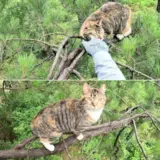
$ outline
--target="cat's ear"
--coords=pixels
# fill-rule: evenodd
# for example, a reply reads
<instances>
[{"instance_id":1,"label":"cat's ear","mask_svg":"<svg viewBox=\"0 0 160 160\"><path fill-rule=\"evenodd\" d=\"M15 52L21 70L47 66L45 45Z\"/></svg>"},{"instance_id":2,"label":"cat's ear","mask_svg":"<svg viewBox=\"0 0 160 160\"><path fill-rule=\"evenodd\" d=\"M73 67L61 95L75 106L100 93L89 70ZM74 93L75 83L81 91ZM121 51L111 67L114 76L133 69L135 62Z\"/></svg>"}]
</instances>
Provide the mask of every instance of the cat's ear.
<instances>
[{"instance_id":1,"label":"cat's ear","mask_svg":"<svg viewBox=\"0 0 160 160\"><path fill-rule=\"evenodd\" d=\"M91 90L88 84L86 82L83 86L83 93L84 95L89 94Z\"/></svg>"},{"instance_id":2,"label":"cat's ear","mask_svg":"<svg viewBox=\"0 0 160 160\"><path fill-rule=\"evenodd\" d=\"M101 93L105 94L106 89L106 85L104 84L103 84L100 89L99 89Z\"/></svg>"}]
</instances>

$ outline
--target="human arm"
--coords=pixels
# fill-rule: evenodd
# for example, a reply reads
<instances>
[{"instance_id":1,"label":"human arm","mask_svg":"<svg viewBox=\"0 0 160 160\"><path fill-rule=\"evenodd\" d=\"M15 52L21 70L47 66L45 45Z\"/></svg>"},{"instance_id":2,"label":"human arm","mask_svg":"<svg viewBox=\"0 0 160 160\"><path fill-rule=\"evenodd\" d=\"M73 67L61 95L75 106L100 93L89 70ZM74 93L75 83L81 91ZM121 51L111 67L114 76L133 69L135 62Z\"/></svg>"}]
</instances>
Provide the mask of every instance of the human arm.
<instances>
[{"instance_id":1,"label":"human arm","mask_svg":"<svg viewBox=\"0 0 160 160\"><path fill-rule=\"evenodd\" d=\"M82 43L87 52L92 56L95 64L95 71L98 77L98 80L125 80L125 78L123 74L115 62L112 58L109 52L109 48L107 44L103 41L99 39L92 38L90 41L83 41Z\"/></svg>"}]
</instances>

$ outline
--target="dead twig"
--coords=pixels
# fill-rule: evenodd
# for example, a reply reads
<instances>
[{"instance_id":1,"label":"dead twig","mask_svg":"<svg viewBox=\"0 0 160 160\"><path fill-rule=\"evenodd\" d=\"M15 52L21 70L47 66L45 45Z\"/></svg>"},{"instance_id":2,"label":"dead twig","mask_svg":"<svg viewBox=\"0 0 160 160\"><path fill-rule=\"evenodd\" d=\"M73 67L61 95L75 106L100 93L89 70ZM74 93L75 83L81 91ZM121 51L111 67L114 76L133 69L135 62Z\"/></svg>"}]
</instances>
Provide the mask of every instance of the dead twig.
<instances>
[{"instance_id":1,"label":"dead twig","mask_svg":"<svg viewBox=\"0 0 160 160\"><path fill-rule=\"evenodd\" d=\"M130 108L127 108L126 109L122 111L122 113L124 112L123 116L127 115L128 114L132 113L132 111L133 111L139 108L141 108L141 106L138 105ZM124 111L125 111L125 112Z\"/></svg>"},{"instance_id":2,"label":"dead twig","mask_svg":"<svg viewBox=\"0 0 160 160\"><path fill-rule=\"evenodd\" d=\"M117 135L114 143L114 147L116 147L118 142L119 138L123 132L126 128L127 127L125 127L121 129Z\"/></svg>"},{"instance_id":3,"label":"dead twig","mask_svg":"<svg viewBox=\"0 0 160 160\"><path fill-rule=\"evenodd\" d=\"M149 160L148 156L147 156L145 151L139 139L138 132L136 126L135 120L134 119L132 120L134 129L137 142L140 147L141 150L146 160Z\"/></svg>"},{"instance_id":4,"label":"dead twig","mask_svg":"<svg viewBox=\"0 0 160 160\"><path fill-rule=\"evenodd\" d=\"M121 135L125 129L127 127L125 127L121 129L117 135L113 146L114 146L113 153L112 155L114 156L117 157L117 154L119 150L119 147L117 146L119 139ZM117 159L118 158L116 158L116 159Z\"/></svg>"},{"instance_id":5,"label":"dead twig","mask_svg":"<svg viewBox=\"0 0 160 160\"><path fill-rule=\"evenodd\" d=\"M155 121L152 115L148 113L147 113L151 120L156 129L160 131L160 129L155 122Z\"/></svg>"},{"instance_id":6,"label":"dead twig","mask_svg":"<svg viewBox=\"0 0 160 160\"><path fill-rule=\"evenodd\" d=\"M39 137L33 136L31 137L30 137L26 139L22 142L14 147L15 150L24 148L26 144L27 144L33 141Z\"/></svg>"},{"instance_id":7,"label":"dead twig","mask_svg":"<svg viewBox=\"0 0 160 160\"><path fill-rule=\"evenodd\" d=\"M57 79L63 70L65 66L65 64L67 60L67 48L65 48L64 55L62 56L60 64L56 73L54 77L54 79Z\"/></svg>"},{"instance_id":8,"label":"dead twig","mask_svg":"<svg viewBox=\"0 0 160 160\"><path fill-rule=\"evenodd\" d=\"M95 146L94 148L90 153L87 158L88 159L89 159L91 155L95 152L102 142L105 136L104 134L101 139L97 145L96 144L96 148Z\"/></svg>"},{"instance_id":9,"label":"dead twig","mask_svg":"<svg viewBox=\"0 0 160 160\"><path fill-rule=\"evenodd\" d=\"M7 42L12 41L30 41L44 44L45 45L49 46L56 49L54 50L57 51L56 48L57 50L57 45L51 44L48 43L40 40L34 39L29 39L17 38L13 38L11 39L7 39L6 42L7 45Z\"/></svg>"},{"instance_id":10,"label":"dead twig","mask_svg":"<svg viewBox=\"0 0 160 160\"><path fill-rule=\"evenodd\" d=\"M66 153L67 153L69 160L72 160L71 156L68 150L68 148L63 138L62 139L62 140L64 144Z\"/></svg>"},{"instance_id":11,"label":"dead twig","mask_svg":"<svg viewBox=\"0 0 160 160\"><path fill-rule=\"evenodd\" d=\"M70 67L68 66L72 63L71 62L79 52L80 52L81 48L78 48L73 51L68 55L67 54L67 50L66 46L68 43L69 39L73 39L71 38L78 39L83 39L83 37L79 36L68 36L68 37L64 39L64 40L61 44L56 54L56 56L50 69L48 76L48 80L55 79L55 80L58 79L59 76L61 76L61 74L65 68ZM55 68L58 62L59 58L61 58L61 61L57 71L56 72L54 76L53 75L53 71ZM63 49L65 50L63 57L61 54Z\"/></svg>"},{"instance_id":12,"label":"dead twig","mask_svg":"<svg viewBox=\"0 0 160 160\"><path fill-rule=\"evenodd\" d=\"M84 78L77 70L73 69L72 73L76 75L79 79L83 81L84 80L86 80Z\"/></svg>"},{"instance_id":13,"label":"dead twig","mask_svg":"<svg viewBox=\"0 0 160 160\"><path fill-rule=\"evenodd\" d=\"M83 55L85 52L83 49L80 54L79 52L79 54L73 61L69 67L65 68L63 72L58 79L59 80L66 80L71 72L72 72L74 68L79 60Z\"/></svg>"},{"instance_id":14,"label":"dead twig","mask_svg":"<svg viewBox=\"0 0 160 160\"><path fill-rule=\"evenodd\" d=\"M58 61L63 48L66 44L68 41L70 37L65 38L64 40L59 47L58 52L57 50L56 56L50 69L48 76L48 80L51 80L52 79L53 71L54 70L56 65Z\"/></svg>"},{"instance_id":15,"label":"dead twig","mask_svg":"<svg viewBox=\"0 0 160 160\"><path fill-rule=\"evenodd\" d=\"M151 80L153 80L155 79L151 77L133 68L127 65L123 64L119 62L116 62L117 64L130 70L131 71L133 71L138 74L142 76Z\"/></svg>"},{"instance_id":16,"label":"dead twig","mask_svg":"<svg viewBox=\"0 0 160 160\"><path fill-rule=\"evenodd\" d=\"M78 48L74 50L67 56L67 53L65 53L63 57L61 54L61 61L58 69L54 77L54 79L59 79L57 78L61 75L65 68L69 67L71 63L74 59L81 51L83 49L80 48Z\"/></svg>"},{"instance_id":17,"label":"dead twig","mask_svg":"<svg viewBox=\"0 0 160 160\"><path fill-rule=\"evenodd\" d=\"M44 63L45 62L50 60L53 56L54 55L50 55L46 57L43 61L36 65L32 68L31 73L38 67L43 65ZM25 78L26 78L26 77L25 76Z\"/></svg>"},{"instance_id":18,"label":"dead twig","mask_svg":"<svg viewBox=\"0 0 160 160\"><path fill-rule=\"evenodd\" d=\"M122 101L123 101L124 104L126 104L126 106L130 107L130 105L120 96L114 93L113 91L109 90L110 92L116 96Z\"/></svg>"}]
</instances>

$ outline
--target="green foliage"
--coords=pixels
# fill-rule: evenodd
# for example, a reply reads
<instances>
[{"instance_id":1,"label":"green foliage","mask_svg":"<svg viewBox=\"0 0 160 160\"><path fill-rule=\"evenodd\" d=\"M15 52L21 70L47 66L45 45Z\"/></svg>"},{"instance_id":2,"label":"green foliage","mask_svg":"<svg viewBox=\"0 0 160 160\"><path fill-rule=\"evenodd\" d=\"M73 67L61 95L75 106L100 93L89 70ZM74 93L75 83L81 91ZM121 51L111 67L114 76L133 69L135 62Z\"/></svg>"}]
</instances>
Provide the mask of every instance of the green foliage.
<instances>
[{"instance_id":1,"label":"green foliage","mask_svg":"<svg viewBox=\"0 0 160 160\"><path fill-rule=\"evenodd\" d=\"M33 81L29 82L11 82L12 86L15 90L6 91L5 97L2 91L0 95L3 101L0 105L0 149L7 149L11 148L22 141L27 137L31 136L32 132L31 133L30 123L33 118L41 109L45 107L49 104L54 103L63 99L70 98L80 98L82 95L82 87L85 82L52 82L48 83L41 81ZM98 123L103 123L118 119L122 116L126 108L130 108L138 105L142 105L146 109L159 118L160 104L160 93L159 89L155 86L154 82L144 82L146 81L138 82L127 81L121 82L102 82L92 81L88 83L93 87L99 87L105 83L107 87L106 94L107 98L107 102L104 111L100 120ZM79 160L78 157L84 158L88 158L90 160L97 159L95 160L107 159L134 160L141 159L142 157L141 151L135 139L134 134L130 134L132 127L129 127L123 131L120 137L119 141L117 145L117 151L113 146L117 135L119 131L116 131L107 135L95 137L92 138L77 144L69 148L69 151L73 159ZM139 134L142 144L150 158L154 160L158 160L159 154L159 133L151 122L151 121L145 119L137 122L137 126ZM52 159L54 158L58 160L65 159L67 156L65 152L54 156L45 157L39 159ZM31 148L42 147L38 140L27 147ZM143 110L139 109L134 112L139 113ZM4 148L4 143L6 144Z\"/></svg>"},{"instance_id":2,"label":"green foliage","mask_svg":"<svg viewBox=\"0 0 160 160\"><path fill-rule=\"evenodd\" d=\"M36 59L34 55L35 54L30 54L29 56L27 55L22 55L18 56L18 62L20 70L20 72L21 72L23 76L21 77L26 77L28 75L32 68L35 64Z\"/></svg>"},{"instance_id":3,"label":"green foliage","mask_svg":"<svg viewBox=\"0 0 160 160\"><path fill-rule=\"evenodd\" d=\"M1 33L0 38L3 42L5 47L5 52L3 64L0 66L1 74L5 78L16 79L24 78L24 74L27 78L34 79L46 79L52 62L51 60L45 62L41 65L35 68L34 71L30 71L31 64L26 62L27 71L24 71L24 65L21 70L17 64L17 62L23 53L27 53L28 56L33 54L35 61L32 65L33 68L40 63L51 53L49 47L40 42L26 41L23 39L34 39L51 44L58 44L68 35L78 35L80 27L84 20L94 11L105 2L101 0L97 1L87 0L83 1L79 0L74 1L72 0L64 0L66 1L58 0L13 0L7 1L0 2L1 13L0 20L1 25L0 28ZM115 60L128 65L154 78L160 77L160 57L159 53L160 47L160 29L159 16L155 9L157 4L156 0L120 0L121 3L129 5L132 9L133 12L132 17L132 23L133 33L131 36L116 44L116 48L112 47L110 48L110 52ZM94 70L94 64L91 56L85 55L77 66L77 70L87 79L96 79L97 77ZM122 69L127 79L133 78L130 71L122 67ZM71 44L71 49L82 44L79 40L75 45ZM133 79L146 79L139 75L135 74ZM24 40L12 40L15 38L19 38ZM78 79L71 75L70 79ZM12 67L12 73L10 70Z\"/></svg>"}]
</instances>

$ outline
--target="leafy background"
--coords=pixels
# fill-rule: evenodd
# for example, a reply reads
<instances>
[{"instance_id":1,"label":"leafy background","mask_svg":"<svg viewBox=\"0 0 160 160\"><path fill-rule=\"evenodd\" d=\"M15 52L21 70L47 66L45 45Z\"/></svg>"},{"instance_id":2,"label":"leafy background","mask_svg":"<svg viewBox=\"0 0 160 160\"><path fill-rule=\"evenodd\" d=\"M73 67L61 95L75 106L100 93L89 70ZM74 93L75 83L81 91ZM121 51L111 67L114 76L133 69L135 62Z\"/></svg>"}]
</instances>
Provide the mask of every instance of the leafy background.
<instances>
[{"instance_id":1,"label":"leafy background","mask_svg":"<svg viewBox=\"0 0 160 160\"><path fill-rule=\"evenodd\" d=\"M47 46L42 42L47 42L51 45L59 45L64 38L69 35L78 35L80 27L83 22L88 16L90 14L101 6L106 1L102 0L95 1L91 0L84 0L86 1L78 0L75 1L71 0L29 0L6 0L0 2L1 15L0 16L0 51L2 63L0 65L0 77L10 79L21 79L25 78L34 79L46 79L52 62L53 58L49 58L48 61L37 67L35 66L40 63L50 55L53 55L52 47ZM116 43L116 47L111 47L110 50L114 60L130 66L154 78L160 78L160 56L159 52L160 48L160 29L159 31L160 24L159 15L156 11L157 0L118 0L118 2L129 5L133 11L132 20L133 34L129 37L120 42ZM93 59L89 56L85 54L79 63L76 69L87 79L96 79L96 75L94 69ZM146 78L136 74L134 75L128 70L123 67L121 68L127 79L144 79ZM80 40L76 40L75 43L71 43L72 50L81 44ZM42 41L40 42L30 41L26 41L23 39L32 39ZM69 79L77 79L72 74ZM15 38L20 38L16 40Z\"/></svg>"},{"instance_id":2,"label":"leafy background","mask_svg":"<svg viewBox=\"0 0 160 160\"><path fill-rule=\"evenodd\" d=\"M52 82L48 83L44 81L33 81L28 82L16 81L6 82L7 89L10 85L11 90L0 90L0 101L1 99L0 108L0 149L10 149L28 137L32 135L30 123L34 116L43 108L52 103L68 98L80 98L82 94L82 87L85 82ZM130 108L141 104L145 109L150 111L154 115L160 118L160 89L153 81L147 82L148 81L136 82L127 81L117 82L100 82L92 81L88 83L93 87L99 87L105 83L107 87L106 93L107 101L104 111L98 124L108 122L120 118L124 114L123 112L126 108ZM81 159L96 160L144 160L143 156L132 131L132 126L130 126L122 132L116 148L114 148L114 144L116 137L119 132L118 130L107 135L95 137L79 143L68 148L73 160L83 160ZM145 119L143 120L138 120L137 125L140 139L150 159L155 160L159 160L160 154L160 135L159 133L150 120ZM66 152L54 156L50 156L39 158L40 159L53 159L57 160L68 159ZM38 140L26 147L29 148L42 147L42 146ZM135 113L139 113L143 111L140 109L135 111Z\"/></svg>"}]
</instances>

